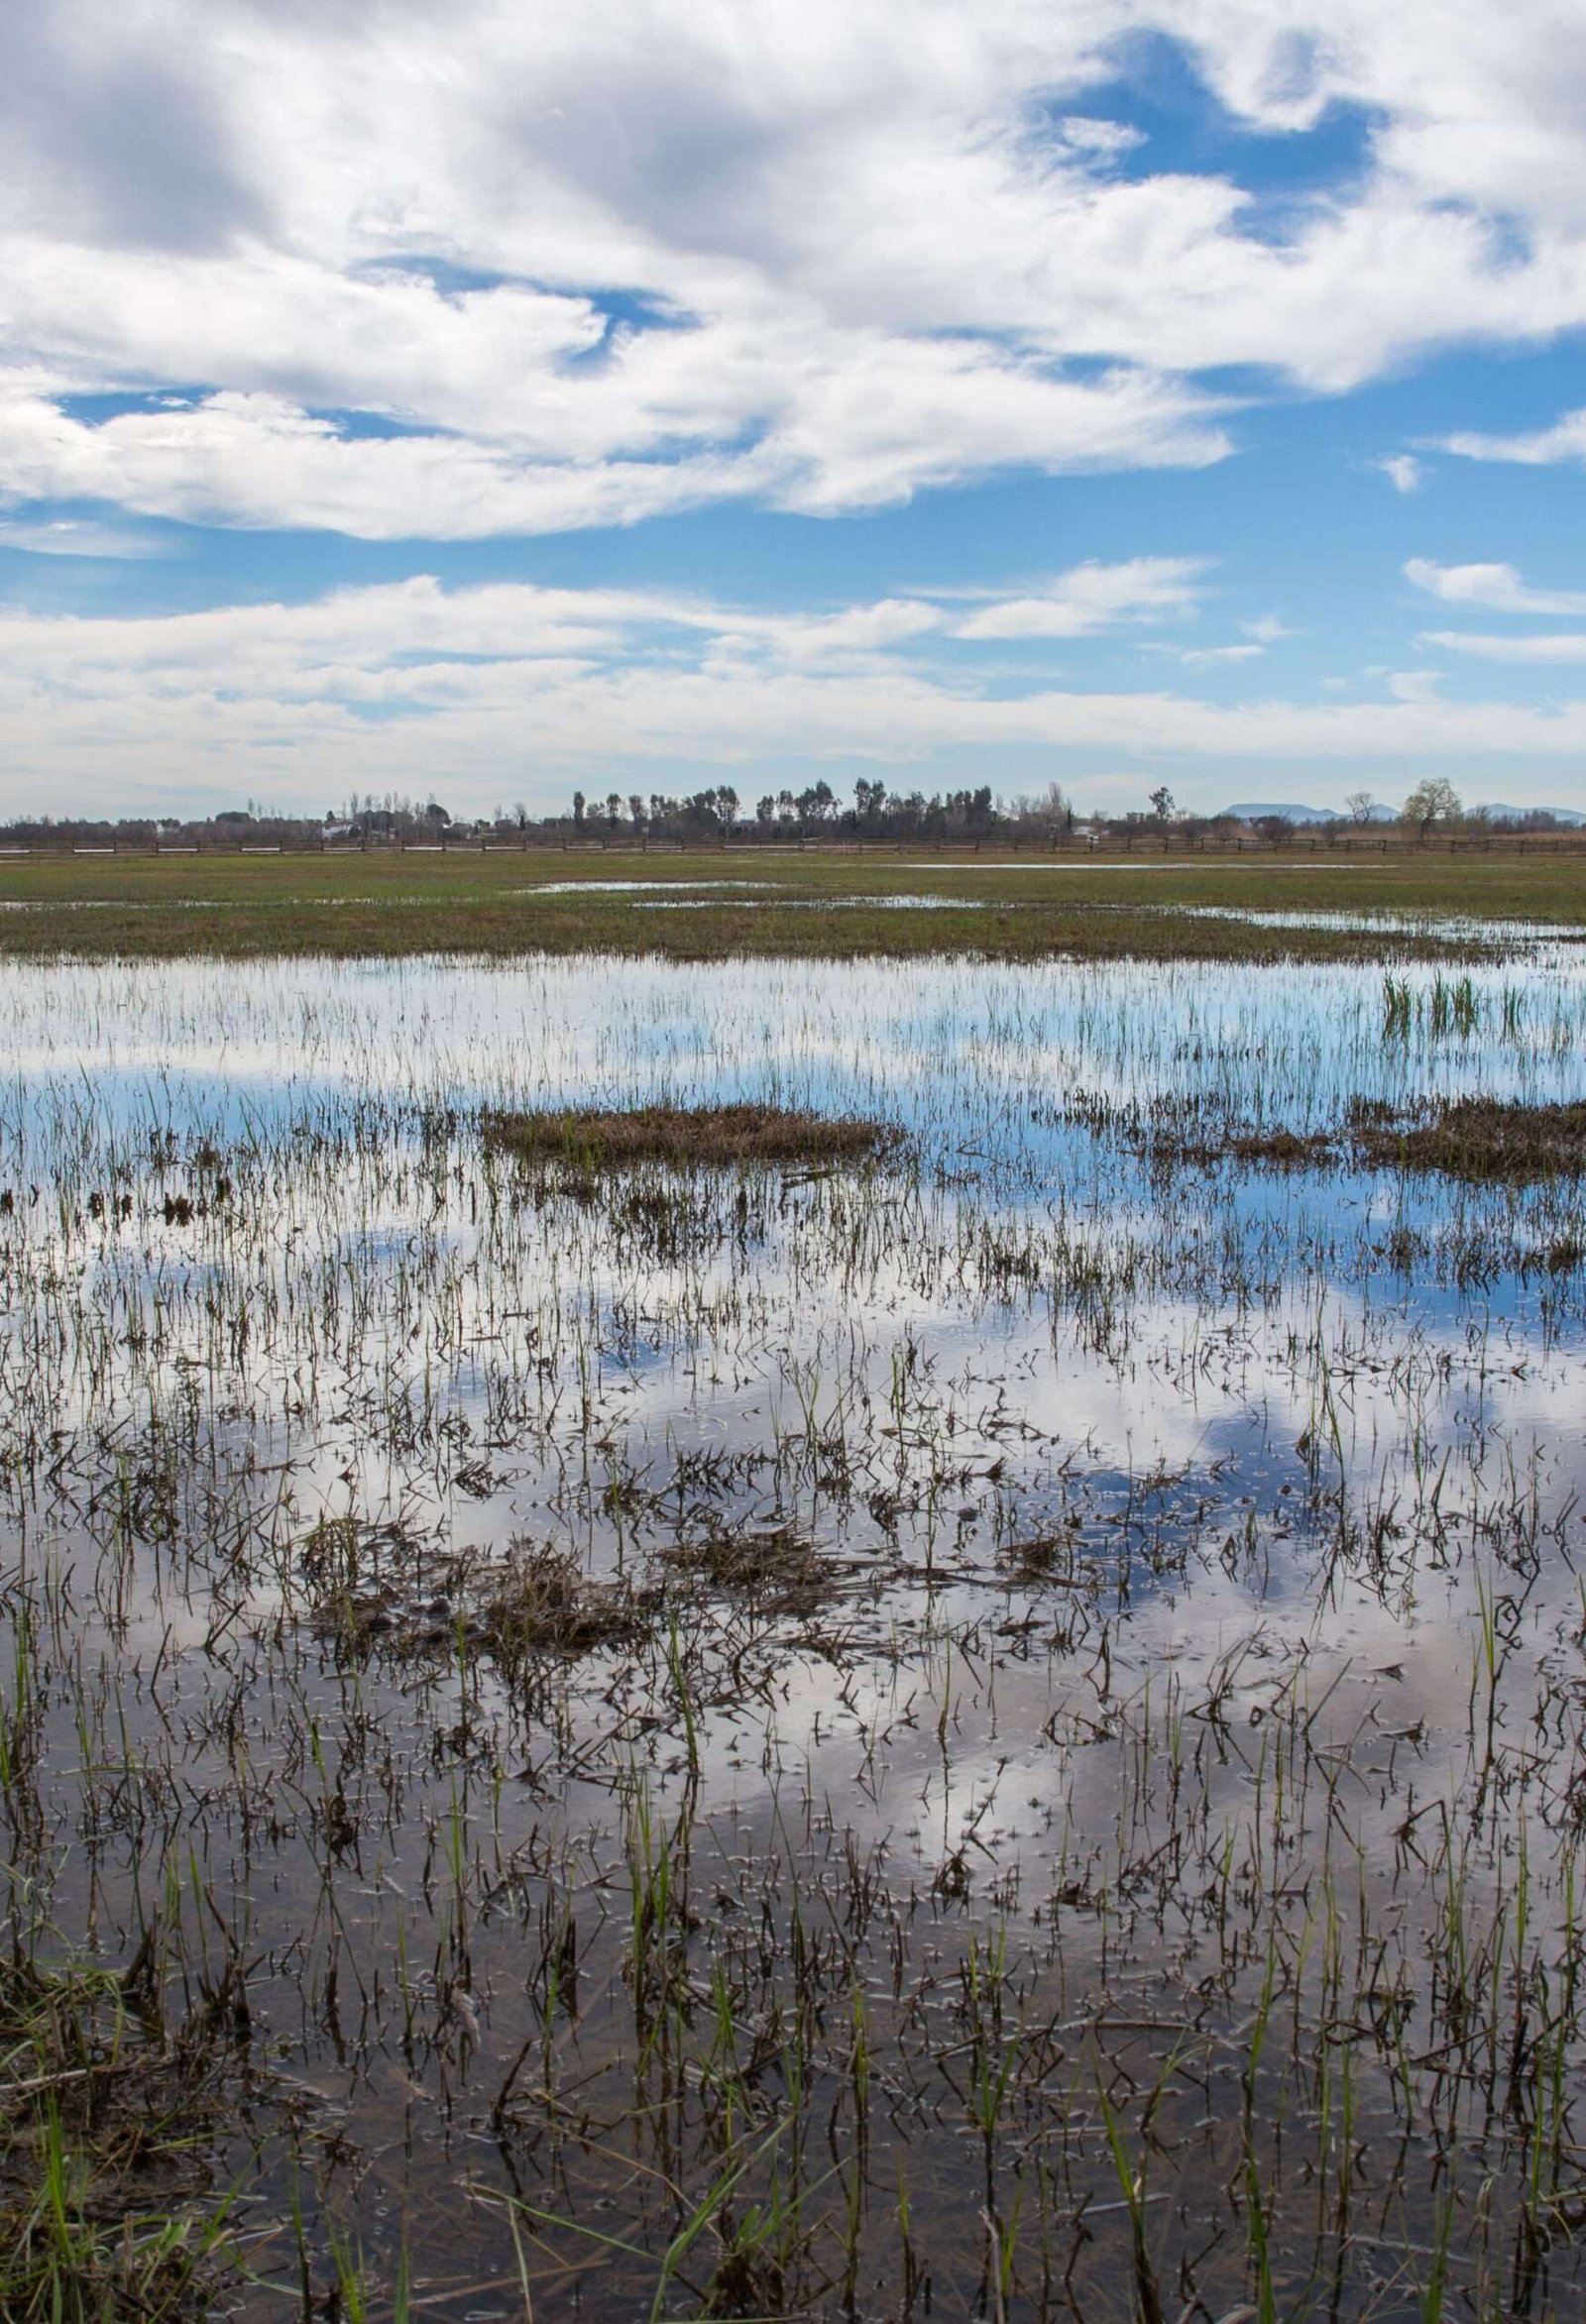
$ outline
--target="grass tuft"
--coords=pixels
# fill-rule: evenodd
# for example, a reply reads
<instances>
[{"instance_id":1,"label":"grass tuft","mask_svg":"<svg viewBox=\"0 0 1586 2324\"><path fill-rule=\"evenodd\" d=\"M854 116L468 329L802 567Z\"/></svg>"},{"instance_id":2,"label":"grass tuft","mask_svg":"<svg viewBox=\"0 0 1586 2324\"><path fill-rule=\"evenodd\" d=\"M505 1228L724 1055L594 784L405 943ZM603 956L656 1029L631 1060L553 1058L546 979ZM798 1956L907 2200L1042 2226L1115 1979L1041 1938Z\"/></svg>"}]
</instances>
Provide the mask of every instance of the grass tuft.
<instances>
[{"instance_id":1,"label":"grass tuft","mask_svg":"<svg viewBox=\"0 0 1586 2324\"><path fill-rule=\"evenodd\" d=\"M1426 1118L1409 1121L1358 1108L1351 1124L1351 1139L1357 1155L1368 1162L1434 1171L1466 1181L1524 1183L1586 1173L1586 1103L1538 1104L1472 1096L1437 1106Z\"/></svg>"},{"instance_id":2,"label":"grass tuft","mask_svg":"<svg viewBox=\"0 0 1586 2324\"><path fill-rule=\"evenodd\" d=\"M596 1582L585 1575L576 1552L517 1539L504 1564L483 1577L478 1599L482 1645L508 1667L534 1653L580 1655L632 1639L642 1630L644 1607L634 1593L623 1585Z\"/></svg>"},{"instance_id":3,"label":"grass tuft","mask_svg":"<svg viewBox=\"0 0 1586 2324\"><path fill-rule=\"evenodd\" d=\"M738 1103L696 1107L660 1105L613 1109L586 1108L492 1114L483 1123L488 1142L527 1162L558 1162L586 1168L619 1169L649 1162L679 1167L818 1166L854 1163L878 1158L897 1146L901 1133L882 1122L854 1117L834 1118L768 1104Z\"/></svg>"},{"instance_id":4,"label":"grass tuft","mask_svg":"<svg viewBox=\"0 0 1586 2324\"><path fill-rule=\"evenodd\" d=\"M674 1543L665 1553L666 1566L712 1587L756 1602L770 1610L811 1611L835 1587L833 1569L811 1543L788 1525L767 1529L709 1528L705 1533Z\"/></svg>"},{"instance_id":5,"label":"grass tuft","mask_svg":"<svg viewBox=\"0 0 1586 2324\"><path fill-rule=\"evenodd\" d=\"M147 1943L127 1973L80 1966L46 1969L25 1958L0 1959L0 2314L11 2324L107 2324L203 2315L227 2270L225 2210L211 2193L207 2151L221 2132L234 2060L219 2022L241 2006L236 1993L216 1994L173 2034L163 2025L154 2004Z\"/></svg>"}]
</instances>

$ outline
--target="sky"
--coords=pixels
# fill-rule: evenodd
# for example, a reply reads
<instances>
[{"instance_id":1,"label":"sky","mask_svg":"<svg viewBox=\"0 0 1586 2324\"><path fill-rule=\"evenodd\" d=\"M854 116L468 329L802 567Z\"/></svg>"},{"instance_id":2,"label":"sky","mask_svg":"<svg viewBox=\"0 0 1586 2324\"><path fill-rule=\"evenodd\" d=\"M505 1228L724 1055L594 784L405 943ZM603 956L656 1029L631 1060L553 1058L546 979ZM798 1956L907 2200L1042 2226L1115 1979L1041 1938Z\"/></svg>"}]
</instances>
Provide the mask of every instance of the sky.
<instances>
[{"instance_id":1,"label":"sky","mask_svg":"<svg viewBox=\"0 0 1586 2324\"><path fill-rule=\"evenodd\" d=\"M6 0L0 106L0 813L192 814L244 803L324 814L354 794L432 796L456 814L731 783L743 799L819 781L1032 795L1060 782L1082 810L1124 813L1165 782L1187 810L1277 799L1333 808L1361 789L1392 806L1432 773L1474 802L1586 807L1586 0Z\"/></svg>"}]
</instances>

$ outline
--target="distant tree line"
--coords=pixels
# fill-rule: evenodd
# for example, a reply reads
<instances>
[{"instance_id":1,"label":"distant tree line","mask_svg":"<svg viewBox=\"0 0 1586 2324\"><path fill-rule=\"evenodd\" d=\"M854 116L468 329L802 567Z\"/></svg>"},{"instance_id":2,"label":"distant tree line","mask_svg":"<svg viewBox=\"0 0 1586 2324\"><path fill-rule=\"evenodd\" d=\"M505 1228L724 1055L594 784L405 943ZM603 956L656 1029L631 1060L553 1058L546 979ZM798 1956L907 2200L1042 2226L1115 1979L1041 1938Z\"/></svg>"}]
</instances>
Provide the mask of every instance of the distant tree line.
<instances>
[{"instance_id":1,"label":"distant tree line","mask_svg":"<svg viewBox=\"0 0 1586 2324\"><path fill-rule=\"evenodd\" d=\"M1242 822L1230 816L1202 817L1181 812L1165 784L1151 793L1145 807L1116 816L1079 816L1058 783L1036 796L1002 800L986 785L935 793L889 790L882 780L859 778L848 803L826 781L762 794L750 807L729 783L680 796L611 792L597 799L575 790L567 811L537 816L520 803L474 819L457 817L434 800L355 794L320 817L279 812L259 801L199 818L18 818L0 826L0 844L42 847L215 847L456 842L723 844L727 839L793 842L836 840L938 844L1094 844L1170 838L1189 845L1253 834L1276 846L1294 838L1299 828L1316 836L1398 823L1404 834L1428 842L1438 833L1480 830L1549 831L1566 826L1549 812L1467 811L1446 777L1419 782L1398 811L1381 808L1369 791L1354 791L1339 816L1318 826L1276 811Z\"/></svg>"}]
</instances>

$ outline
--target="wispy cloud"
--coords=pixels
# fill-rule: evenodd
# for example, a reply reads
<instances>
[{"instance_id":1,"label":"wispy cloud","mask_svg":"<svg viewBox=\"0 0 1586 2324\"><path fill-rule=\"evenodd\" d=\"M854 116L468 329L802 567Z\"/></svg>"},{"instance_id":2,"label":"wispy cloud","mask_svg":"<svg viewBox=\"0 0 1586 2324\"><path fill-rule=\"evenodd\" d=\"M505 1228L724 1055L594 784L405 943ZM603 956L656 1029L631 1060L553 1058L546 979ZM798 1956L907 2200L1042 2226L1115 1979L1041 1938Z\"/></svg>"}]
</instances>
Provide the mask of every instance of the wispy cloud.
<instances>
[{"instance_id":1,"label":"wispy cloud","mask_svg":"<svg viewBox=\"0 0 1586 2324\"><path fill-rule=\"evenodd\" d=\"M32 555L108 560L142 560L166 554L167 544L158 536L126 526L69 518L28 521L0 521L0 546Z\"/></svg>"},{"instance_id":2,"label":"wispy cloud","mask_svg":"<svg viewBox=\"0 0 1586 2324\"><path fill-rule=\"evenodd\" d=\"M1191 668L1209 668L1221 665L1237 665L1261 657L1266 649L1262 644L1255 642L1241 642L1210 647L1178 649L1177 658L1186 666Z\"/></svg>"},{"instance_id":3,"label":"wispy cloud","mask_svg":"<svg viewBox=\"0 0 1586 2324\"><path fill-rule=\"evenodd\" d=\"M1144 557L1113 564L1085 563L1061 576L1044 589L991 604L959 622L955 634L972 640L1083 637L1125 621L1181 617L1196 609L1207 559Z\"/></svg>"},{"instance_id":4,"label":"wispy cloud","mask_svg":"<svg viewBox=\"0 0 1586 2324\"><path fill-rule=\"evenodd\" d=\"M1431 630L1422 634L1422 643L1485 661L1521 665L1575 664L1586 662L1586 635L1566 632L1548 635L1506 635Z\"/></svg>"},{"instance_id":5,"label":"wispy cloud","mask_svg":"<svg viewBox=\"0 0 1586 2324\"><path fill-rule=\"evenodd\" d=\"M461 778L437 779L438 767L489 769L488 784L553 805L591 765L643 784L657 767L856 761L952 771L1001 753L1097 751L1143 766L1168 753L1211 785L1230 758L1276 766L1356 759L1489 765L1521 758L1570 764L1586 749L1586 700L1545 710L1436 701L1429 672L1395 672L1391 700L1204 702L1174 691L1126 692L979 683L957 662L932 662L916 650L952 612L909 598L815 614L751 612L672 593L498 585L454 590L417 576L397 584L341 591L304 605L239 605L202 612L132 618L0 614L0 707L9 739L0 799L14 807L68 793L78 807L176 793L172 780L214 796L236 785L239 764L280 799L316 804L346 787L434 787L459 806L482 804Z\"/></svg>"},{"instance_id":6,"label":"wispy cloud","mask_svg":"<svg viewBox=\"0 0 1586 2324\"><path fill-rule=\"evenodd\" d=\"M1448 604L1523 615L1586 615L1586 592L1539 590L1528 586L1514 566L1506 563L1475 563L1447 566L1423 559L1411 559L1404 567L1405 576L1417 588Z\"/></svg>"},{"instance_id":7,"label":"wispy cloud","mask_svg":"<svg viewBox=\"0 0 1586 2324\"><path fill-rule=\"evenodd\" d=\"M1548 428L1506 435L1464 431L1439 439L1437 448L1454 455L1481 462L1507 462L1529 466L1542 466L1586 460L1586 408L1565 413Z\"/></svg>"},{"instance_id":8,"label":"wispy cloud","mask_svg":"<svg viewBox=\"0 0 1586 2324\"><path fill-rule=\"evenodd\" d=\"M875 349L863 394L841 389L809 339L744 387L740 405L726 411L718 379L686 431L696 441L679 448L678 382L639 377L661 361L656 351L635 342L624 397L610 388L605 411L582 402L583 390L541 380L539 409L495 433L418 429L376 435L269 392L224 390L184 404L157 403L89 423L32 385L0 388L0 494L16 501L94 498L143 514L202 524L275 529L330 529L369 539L469 539L627 523L723 500L749 499L814 515L862 510L905 500L920 490L1022 464L1055 472L1128 466L1197 467L1217 461L1228 447L1206 399L1130 371L1076 384L1038 364L943 343L905 353Z\"/></svg>"},{"instance_id":9,"label":"wispy cloud","mask_svg":"<svg viewBox=\"0 0 1586 2324\"><path fill-rule=\"evenodd\" d=\"M1400 494L1408 496L1417 491L1422 481L1423 473L1420 462L1412 454L1401 454L1382 458L1376 465L1389 479Z\"/></svg>"}]
</instances>

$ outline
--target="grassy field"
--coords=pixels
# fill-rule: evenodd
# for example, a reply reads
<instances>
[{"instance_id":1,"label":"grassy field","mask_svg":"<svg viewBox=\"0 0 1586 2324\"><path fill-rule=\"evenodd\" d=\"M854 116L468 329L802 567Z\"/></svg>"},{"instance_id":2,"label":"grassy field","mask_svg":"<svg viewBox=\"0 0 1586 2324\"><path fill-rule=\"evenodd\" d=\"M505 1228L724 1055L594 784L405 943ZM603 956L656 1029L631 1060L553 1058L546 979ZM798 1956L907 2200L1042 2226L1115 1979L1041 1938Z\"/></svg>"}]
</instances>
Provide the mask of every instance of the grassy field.
<instances>
[{"instance_id":1,"label":"grassy field","mask_svg":"<svg viewBox=\"0 0 1586 2324\"><path fill-rule=\"evenodd\" d=\"M1046 956L1197 958L1359 957L1486 949L1480 939L1372 928L1273 928L1246 914L1321 912L1550 923L1586 930L1586 858L1400 853L1380 858L1251 857L1232 861L993 858L827 855L714 849L693 854L444 853L31 859L0 863L0 949L13 956L387 956L461 949L495 955L612 950L699 960L734 955L850 957L962 952L1014 960Z\"/></svg>"}]
</instances>

